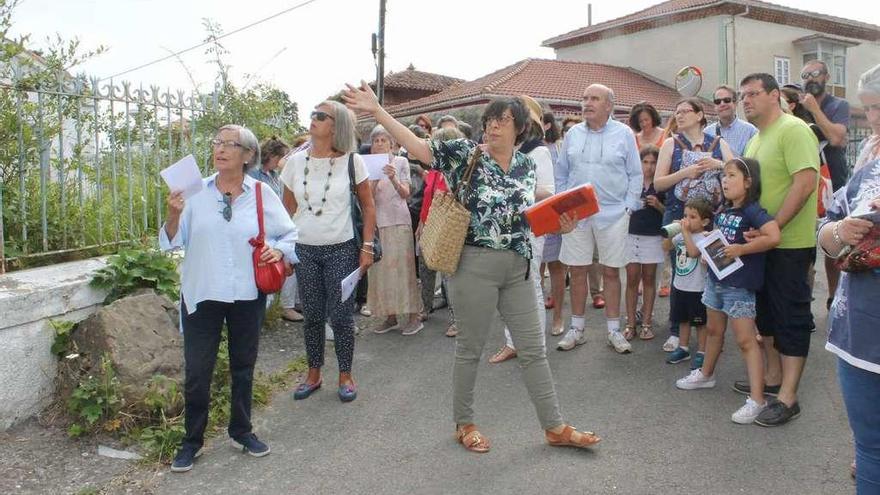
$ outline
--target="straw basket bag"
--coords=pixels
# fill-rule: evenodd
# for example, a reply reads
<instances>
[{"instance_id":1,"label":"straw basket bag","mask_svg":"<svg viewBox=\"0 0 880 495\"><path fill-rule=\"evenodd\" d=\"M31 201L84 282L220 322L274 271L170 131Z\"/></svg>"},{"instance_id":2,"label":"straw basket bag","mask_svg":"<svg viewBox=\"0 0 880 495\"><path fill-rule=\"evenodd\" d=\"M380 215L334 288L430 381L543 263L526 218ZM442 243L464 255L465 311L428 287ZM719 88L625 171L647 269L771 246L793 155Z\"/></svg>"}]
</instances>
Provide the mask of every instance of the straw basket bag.
<instances>
[{"instance_id":1,"label":"straw basket bag","mask_svg":"<svg viewBox=\"0 0 880 495\"><path fill-rule=\"evenodd\" d=\"M457 269L471 217L471 213L460 201L459 191L464 184L465 198L469 192L471 176L482 153L481 147L476 147L468 163L467 168L461 180L452 192L436 192L433 199L420 239L421 254L427 267L432 270L447 274L453 274Z\"/></svg>"}]
</instances>

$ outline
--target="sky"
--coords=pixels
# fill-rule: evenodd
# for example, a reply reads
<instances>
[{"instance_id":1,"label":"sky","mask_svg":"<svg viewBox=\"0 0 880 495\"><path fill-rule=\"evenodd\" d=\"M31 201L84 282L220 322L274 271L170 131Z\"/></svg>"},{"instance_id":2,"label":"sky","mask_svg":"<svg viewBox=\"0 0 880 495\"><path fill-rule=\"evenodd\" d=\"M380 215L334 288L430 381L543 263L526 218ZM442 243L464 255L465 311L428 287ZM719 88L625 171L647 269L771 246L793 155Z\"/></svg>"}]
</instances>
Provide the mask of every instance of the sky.
<instances>
[{"instance_id":1,"label":"sky","mask_svg":"<svg viewBox=\"0 0 880 495\"><path fill-rule=\"evenodd\" d=\"M386 29L386 71L403 71L412 63L416 69L471 80L528 57L555 58L553 50L539 46L543 40L587 25L587 2L575 0L387 0ZM202 21L207 17L229 32L299 4L304 0L22 0L13 15L13 35L31 33L32 48L45 48L47 37L78 38L86 51L103 44L108 50L74 70L91 76L108 77L197 44L207 37ZM376 69L371 50L371 34L378 29L379 0L314 0L313 2L221 40L228 53L223 56L238 87L266 81L287 92L299 106L301 120L312 107L350 82L375 79ZM211 90L217 73L204 47L113 79L169 88ZM866 0L775 0L777 4L880 25L880 9L868 9ZM598 0L592 2L593 23L606 21L655 5L659 0Z\"/></svg>"}]
</instances>

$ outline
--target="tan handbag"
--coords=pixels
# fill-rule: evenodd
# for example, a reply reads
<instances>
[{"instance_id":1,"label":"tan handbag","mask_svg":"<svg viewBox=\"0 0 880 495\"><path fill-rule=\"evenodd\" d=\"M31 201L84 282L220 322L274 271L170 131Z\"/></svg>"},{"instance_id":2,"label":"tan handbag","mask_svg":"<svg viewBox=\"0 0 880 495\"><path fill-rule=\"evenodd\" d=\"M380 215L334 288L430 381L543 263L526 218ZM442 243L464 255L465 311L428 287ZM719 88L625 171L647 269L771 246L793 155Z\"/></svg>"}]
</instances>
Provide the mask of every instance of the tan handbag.
<instances>
[{"instance_id":1,"label":"tan handbag","mask_svg":"<svg viewBox=\"0 0 880 495\"><path fill-rule=\"evenodd\" d=\"M427 267L432 270L447 274L453 274L457 269L471 217L471 212L460 201L459 191L464 183L466 196L470 189L470 181L475 167L482 153L482 149L478 146L471 157L461 181L456 186L455 190L450 192L435 192L431 206L420 239L421 254Z\"/></svg>"}]
</instances>

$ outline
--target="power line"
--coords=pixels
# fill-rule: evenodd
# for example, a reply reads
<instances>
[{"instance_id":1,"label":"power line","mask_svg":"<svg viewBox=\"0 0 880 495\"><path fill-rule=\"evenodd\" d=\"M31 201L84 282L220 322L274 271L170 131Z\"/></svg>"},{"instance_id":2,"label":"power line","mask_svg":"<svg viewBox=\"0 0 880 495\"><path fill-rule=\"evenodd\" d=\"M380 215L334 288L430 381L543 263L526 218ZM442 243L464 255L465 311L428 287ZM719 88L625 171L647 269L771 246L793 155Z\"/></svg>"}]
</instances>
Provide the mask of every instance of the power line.
<instances>
[{"instance_id":1,"label":"power line","mask_svg":"<svg viewBox=\"0 0 880 495\"><path fill-rule=\"evenodd\" d=\"M313 3L318 0L305 0L303 2L247 25L193 46L184 49L171 54L135 67L112 75L107 77L101 78L101 80L112 79L147 67L170 59L193 50L215 42L219 40L238 33L282 15Z\"/></svg>"}]
</instances>

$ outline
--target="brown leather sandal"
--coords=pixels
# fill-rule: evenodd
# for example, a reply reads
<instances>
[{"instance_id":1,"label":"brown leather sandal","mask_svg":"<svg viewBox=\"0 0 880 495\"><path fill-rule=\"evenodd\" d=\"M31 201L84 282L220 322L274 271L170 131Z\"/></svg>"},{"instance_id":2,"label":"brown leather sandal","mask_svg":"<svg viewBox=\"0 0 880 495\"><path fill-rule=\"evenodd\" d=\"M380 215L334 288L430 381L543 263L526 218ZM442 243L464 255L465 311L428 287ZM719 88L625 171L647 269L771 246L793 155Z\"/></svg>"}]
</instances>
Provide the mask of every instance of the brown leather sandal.
<instances>
[{"instance_id":1,"label":"brown leather sandal","mask_svg":"<svg viewBox=\"0 0 880 495\"><path fill-rule=\"evenodd\" d=\"M580 448L588 448L600 442L601 438L592 432L579 432L573 427L569 425L565 425L563 431L558 434L549 430L545 430L545 437L548 443L552 446L568 446ZM573 433L580 433L578 440L573 440Z\"/></svg>"},{"instance_id":2,"label":"brown leather sandal","mask_svg":"<svg viewBox=\"0 0 880 495\"><path fill-rule=\"evenodd\" d=\"M626 325L623 332L622 333L624 337L627 341L633 340L636 335L636 331L635 327L630 325Z\"/></svg>"},{"instance_id":3,"label":"brown leather sandal","mask_svg":"<svg viewBox=\"0 0 880 495\"><path fill-rule=\"evenodd\" d=\"M469 424L457 428L456 433L456 440L463 445L467 450L478 453L487 453L490 449L490 443L488 439L479 432L474 424Z\"/></svg>"},{"instance_id":4,"label":"brown leather sandal","mask_svg":"<svg viewBox=\"0 0 880 495\"><path fill-rule=\"evenodd\" d=\"M655 338L655 334L653 333L652 326L648 324L642 324L640 328L639 335L640 340L650 340Z\"/></svg>"},{"instance_id":5,"label":"brown leather sandal","mask_svg":"<svg viewBox=\"0 0 880 495\"><path fill-rule=\"evenodd\" d=\"M506 345L505 345L495 354L487 361L491 364L497 364L508 360L516 357L518 352L514 349Z\"/></svg>"}]
</instances>

